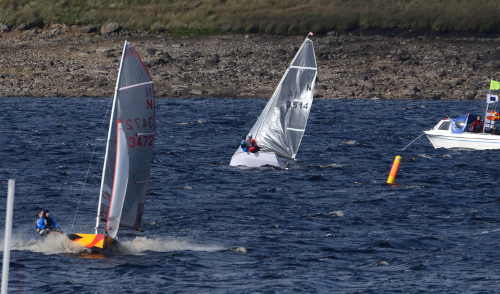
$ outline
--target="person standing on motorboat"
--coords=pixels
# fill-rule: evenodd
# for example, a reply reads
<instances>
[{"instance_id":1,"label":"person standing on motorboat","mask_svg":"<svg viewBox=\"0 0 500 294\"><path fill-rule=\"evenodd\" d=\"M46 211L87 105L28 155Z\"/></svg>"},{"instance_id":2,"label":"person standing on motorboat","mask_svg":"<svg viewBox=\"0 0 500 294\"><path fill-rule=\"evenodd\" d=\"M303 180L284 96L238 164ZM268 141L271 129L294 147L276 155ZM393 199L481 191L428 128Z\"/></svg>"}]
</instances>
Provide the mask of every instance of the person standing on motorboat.
<instances>
[{"instance_id":1,"label":"person standing on motorboat","mask_svg":"<svg viewBox=\"0 0 500 294\"><path fill-rule=\"evenodd\" d=\"M257 142L253 139L251 134L249 134L247 139L246 140L246 145L248 149L248 152L255 153L261 150L261 149L257 144Z\"/></svg>"},{"instance_id":2,"label":"person standing on motorboat","mask_svg":"<svg viewBox=\"0 0 500 294\"><path fill-rule=\"evenodd\" d=\"M476 121L475 119L471 128L472 132L477 133L482 133L483 129L483 122L481 120L481 116L477 116L477 117Z\"/></svg>"}]
</instances>

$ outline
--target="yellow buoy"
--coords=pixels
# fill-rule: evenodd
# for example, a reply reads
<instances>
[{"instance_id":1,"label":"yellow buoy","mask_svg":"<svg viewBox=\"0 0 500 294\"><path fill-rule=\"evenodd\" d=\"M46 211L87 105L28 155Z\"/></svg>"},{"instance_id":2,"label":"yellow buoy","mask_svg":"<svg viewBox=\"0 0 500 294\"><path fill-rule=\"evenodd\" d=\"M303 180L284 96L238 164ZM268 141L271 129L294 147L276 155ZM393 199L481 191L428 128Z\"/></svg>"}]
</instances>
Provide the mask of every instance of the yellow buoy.
<instances>
[{"instance_id":1,"label":"yellow buoy","mask_svg":"<svg viewBox=\"0 0 500 294\"><path fill-rule=\"evenodd\" d=\"M393 165L388 178L387 183L392 184L394 181L398 171L401 160L401 157L397 155L394 161Z\"/></svg>"}]
</instances>

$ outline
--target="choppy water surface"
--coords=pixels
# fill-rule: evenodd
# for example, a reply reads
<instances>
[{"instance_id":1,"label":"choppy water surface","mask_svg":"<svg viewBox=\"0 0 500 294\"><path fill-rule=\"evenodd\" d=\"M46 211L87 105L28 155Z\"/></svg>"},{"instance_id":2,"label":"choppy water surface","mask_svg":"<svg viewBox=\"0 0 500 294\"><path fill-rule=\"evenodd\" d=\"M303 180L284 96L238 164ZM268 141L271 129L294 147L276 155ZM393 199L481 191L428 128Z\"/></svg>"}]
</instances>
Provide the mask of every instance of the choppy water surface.
<instances>
[{"instance_id":1,"label":"choppy water surface","mask_svg":"<svg viewBox=\"0 0 500 294\"><path fill-rule=\"evenodd\" d=\"M33 228L38 209L47 208L66 232L91 233L96 213L105 141L95 140L111 99L49 99L3 98L0 131L2 139L0 169L0 217L4 219L8 177L17 179L9 288L11 293L152 293L171 292L194 293L322 293L337 292L384 293L393 292L416 293L492 293L498 291L500 276L498 268L500 227L498 187L499 151L435 150L424 136L403 152L399 151L425 130L431 128L445 115L460 116L470 111L478 114L480 102L436 101L321 100L314 101L306 133L293 168L284 171L272 168L242 169L227 166L240 138L248 132L267 101L263 99L179 99L157 100L157 132L150 184L143 222L144 233L122 234L117 251L105 256L85 254L61 237L42 240ZM396 154L404 158L394 187L384 184ZM82 188L94 147L95 153L83 194ZM100 138L107 137L106 119Z\"/></svg>"}]
</instances>

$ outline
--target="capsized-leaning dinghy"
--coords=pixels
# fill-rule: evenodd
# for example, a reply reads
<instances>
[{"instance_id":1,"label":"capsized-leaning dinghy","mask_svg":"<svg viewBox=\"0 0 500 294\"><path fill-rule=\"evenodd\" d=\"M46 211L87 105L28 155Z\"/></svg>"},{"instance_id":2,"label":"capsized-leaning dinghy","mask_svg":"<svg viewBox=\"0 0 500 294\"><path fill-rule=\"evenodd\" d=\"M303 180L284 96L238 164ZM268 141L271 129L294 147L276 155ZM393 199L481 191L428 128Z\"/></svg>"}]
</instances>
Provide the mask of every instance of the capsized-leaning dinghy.
<instances>
[{"instance_id":1,"label":"capsized-leaning dinghy","mask_svg":"<svg viewBox=\"0 0 500 294\"><path fill-rule=\"evenodd\" d=\"M230 166L237 166L257 167L267 165L285 168L286 164L279 156L291 159L295 159L304 133L312 104L317 71L317 67L313 43L310 39L306 38L281 80L274 93L249 133L256 141L261 151L254 153L244 151L240 146L231 158Z\"/></svg>"},{"instance_id":2,"label":"capsized-leaning dinghy","mask_svg":"<svg viewBox=\"0 0 500 294\"><path fill-rule=\"evenodd\" d=\"M153 82L143 63L134 47L129 43L125 41L114 97L107 142L95 230L94 234L73 234L67 235L70 239L88 248L93 252L101 253L108 248L115 242L119 227L139 231L142 219L149 180L155 134L155 104Z\"/></svg>"}]
</instances>

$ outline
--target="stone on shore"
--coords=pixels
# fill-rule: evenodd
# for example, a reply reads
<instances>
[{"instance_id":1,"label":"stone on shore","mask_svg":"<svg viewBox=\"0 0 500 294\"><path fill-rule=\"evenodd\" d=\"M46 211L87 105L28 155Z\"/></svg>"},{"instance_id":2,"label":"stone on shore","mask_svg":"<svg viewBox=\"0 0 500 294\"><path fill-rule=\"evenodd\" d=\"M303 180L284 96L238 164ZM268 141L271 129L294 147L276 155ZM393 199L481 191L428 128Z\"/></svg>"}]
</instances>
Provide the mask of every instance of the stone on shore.
<instances>
[{"instance_id":1,"label":"stone on shore","mask_svg":"<svg viewBox=\"0 0 500 294\"><path fill-rule=\"evenodd\" d=\"M80 28L80 32L83 33L92 33L97 31L97 28L91 25L87 26L84 26Z\"/></svg>"},{"instance_id":2,"label":"stone on shore","mask_svg":"<svg viewBox=\"0 0 500 294\"><path fill-rule=\"evenodd\" d=\"M1 33L10 32L10 27L6 24L0 24L0 31Z\"/></svg>"},{"instance_id":3,"label":"stone on shore","mask_svg":"<svg viewBox=\"0 0 500 294\"><path fill-rule=\"evenodd\" d=\"M101 33L103 34L107 34L118 31L120 28L119 24L117 23L109 23L107 24L101 28Z\"/></svg>"}]
</instances>

